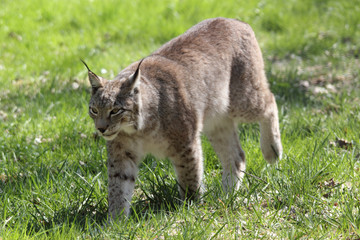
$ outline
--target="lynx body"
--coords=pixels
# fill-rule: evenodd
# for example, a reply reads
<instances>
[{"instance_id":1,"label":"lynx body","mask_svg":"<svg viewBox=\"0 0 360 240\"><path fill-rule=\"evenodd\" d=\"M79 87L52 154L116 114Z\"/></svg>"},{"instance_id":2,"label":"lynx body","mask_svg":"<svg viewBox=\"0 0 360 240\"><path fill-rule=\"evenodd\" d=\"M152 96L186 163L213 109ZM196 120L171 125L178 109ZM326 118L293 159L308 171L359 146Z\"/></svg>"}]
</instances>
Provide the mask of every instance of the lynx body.
<instances>
[{"instance_id":1,"label":"lynx body","mask_svg":"<svg viewBox=\"0 0 360 240\"><path fill-rule=\"evenodd\" d=\"M261 147L264 158L271 163L282 157L282 148L279 129L277 105L268 85L264 70L262 55L253 31L248 24L232 19L216 18L206 20L196 25L183 34L171 40L141 62L135 62L123 70L111 81L106 81L89 70L89 79L92 86L92 95L89 106L89 114L94 120L97 131L107 140L108 162L108 187L109 215L112 219L121 214L128 215L139 163L148 152L160 158L168 157L172 162L178 179L180 195L184 198L196 198L202 193L203 158L200 135L204 134L208 137L222 164L223 170L222 180L225 191L237 189L244 174L245 166L245 155L240 145L236 125L241 122L256 122L260 123L261 139Z\"/></svg>"}]
</instances>

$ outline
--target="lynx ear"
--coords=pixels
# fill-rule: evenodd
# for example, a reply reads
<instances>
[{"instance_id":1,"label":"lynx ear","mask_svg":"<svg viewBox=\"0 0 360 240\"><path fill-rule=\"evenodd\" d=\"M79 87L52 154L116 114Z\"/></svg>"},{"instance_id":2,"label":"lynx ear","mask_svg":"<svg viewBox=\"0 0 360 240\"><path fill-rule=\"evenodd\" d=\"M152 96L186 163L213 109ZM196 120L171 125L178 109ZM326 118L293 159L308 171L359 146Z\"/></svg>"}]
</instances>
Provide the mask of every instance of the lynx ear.
<instances>
[{"instance_id":1,"label":"lynx ear","mask_svg":"<svg viewBox=\"0 0 360 240\"><path fill-rule=\"evenodd\" d=\"M131 75L126 82L124 87L128 88L130 90L134 90L136 86L137 87L140 82L141 75L140 66L144 59L142 59L139 63L137 68L134 74Z\"/></svg>"},{"instance_id":2,"label":"lynx ear","mask_svg":"<svg viewBox=\"0 0 360 240\"><path fill-rule=\"evenodd\" d=\"M91 86L92 86L93 94L100 88L103 87L102 79L96 75L96 74L91 71L85 62L81 59L80 59L87 69L88 71L88 75Z\"/></svg>"}]
</instances>

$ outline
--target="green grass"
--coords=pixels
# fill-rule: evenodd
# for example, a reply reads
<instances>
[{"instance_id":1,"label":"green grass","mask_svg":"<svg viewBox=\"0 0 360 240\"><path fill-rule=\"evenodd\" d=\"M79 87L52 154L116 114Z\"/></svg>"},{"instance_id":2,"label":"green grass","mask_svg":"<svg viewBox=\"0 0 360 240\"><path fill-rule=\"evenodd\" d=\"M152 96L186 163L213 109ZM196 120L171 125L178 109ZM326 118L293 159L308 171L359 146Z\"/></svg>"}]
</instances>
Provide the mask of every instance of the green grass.
<instances>
[{"instance_id":1,"label":"green grass","mask_svg":"<svg viewBox=\"0 0 360 240\"><path fill-rule=\"evenodd\" d=\"M0 14L0 239L76 239L80 238L119 239L352 239L360 238L360 59L360 1L313 1L309 0L299 1L224 1L114 1L44 1L2 0ZM107 223L107 198L106 151L103 139L93 139L93 124L87 113L87 103L90 97L89 85L86 78L86 70L78 58L84 58L95 73L110 79L125 66L149 54L161 45L203 19L217 16L232 17L248 22L255 31L265 59L267 75L278 102L284 157L277 165L269 166L262 158L259 143L259 128L256 124L239 125L239 134L247 159L247 173L238 192L226 195L221 191L221 165L209 144L204 137L205 179L206 190L202 203L180 204L173 168L168 160L160 161L148 156L142 164L133 200L133 212L129 220Z\"/></svg>"}]
</instances>

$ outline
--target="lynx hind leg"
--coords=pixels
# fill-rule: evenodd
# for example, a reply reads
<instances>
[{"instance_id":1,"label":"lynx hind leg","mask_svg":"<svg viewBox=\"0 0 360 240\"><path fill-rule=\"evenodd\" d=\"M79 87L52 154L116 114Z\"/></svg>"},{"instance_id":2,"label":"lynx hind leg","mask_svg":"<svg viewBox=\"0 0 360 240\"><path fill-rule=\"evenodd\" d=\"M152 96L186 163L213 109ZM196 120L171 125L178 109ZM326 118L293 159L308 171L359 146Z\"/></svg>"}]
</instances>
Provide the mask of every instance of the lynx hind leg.
<instances>
[{"instance_id":1,"label":"lynx hind leg","mask_svg":"<svg viewBox=\"0 0 360 240\"><path fill-rule=\"evenodd\" d=\"M216 125L216 127L210 131L206 132L206 134L221 162L223 168L222 181L223 187L225 192L229 192L238 190L240 184L243 177L246 166L245 161L245 154L241 147L238 136L237 131L235 124L232 120L225 120Z\"/></svg>"},{"instance_id":2,"label":"lynx hind leg","mask_svg":"<svg viewBox=\"0 0 360 240\"><path fill-rule=\"evenodd\" d=\"M183 146L181 153L171 159L173 163L177 177L179 188L180 195L183 200L187 199L190 200L198 200L203 191L202 185L203 171L203 160L201 140L199 135L196 140L192 143Z\"/></svg>"},{"instance_id":3,"label":"lynx hind leg","mask_svg":"<svg viewBox=\"0 0 360 240\"><path fill-rule=\"evenodd\" d=\"M269 93L268 99L271 100L267 102L266 111L262 118L261 118L259 122L260 126L260 132L261 136L260 140L261 148L264 158L270 163L275 163L279 159L281 159L282 155L282 147L280 135L278 115L278 111L275 99L272 93Z\"/></svg>"}]
</instances>

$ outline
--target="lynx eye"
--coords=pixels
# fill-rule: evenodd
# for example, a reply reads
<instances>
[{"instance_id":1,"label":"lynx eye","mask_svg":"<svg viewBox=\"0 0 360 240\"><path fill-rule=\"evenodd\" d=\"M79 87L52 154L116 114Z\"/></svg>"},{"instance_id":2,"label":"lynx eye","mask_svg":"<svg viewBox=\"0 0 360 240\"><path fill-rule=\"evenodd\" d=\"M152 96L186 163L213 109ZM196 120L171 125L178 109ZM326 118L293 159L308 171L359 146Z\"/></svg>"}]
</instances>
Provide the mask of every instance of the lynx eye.
<instances>
[{"instance_id":1,"label":"lynx eye","mask_svg":"<svg viewBox=\"0 0 360 240\"><path fill-rule=\"evenodd\" d=\"M96 108L90 107L89 108L89 112L94 115L97 115L98 114L98 110Z\"/></svg>"},{"instance_id":2,"label":"lynx eye","mask_svg":"<svg viewBox=\"0 0 360 240\"><path fill-rule=\"evenodd\" d=\"M109 112L111 113L109 114L114 116L119 114L125 111L123 110L125 109L119 108L115 108L111 110L113 111Z\"/></svg>"}]
</instances>

